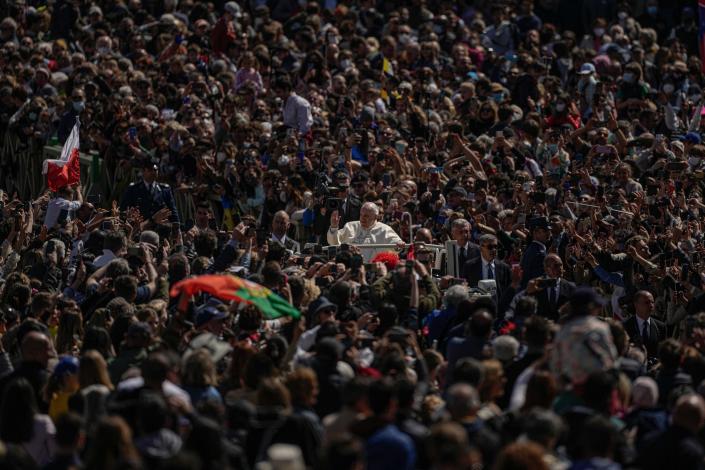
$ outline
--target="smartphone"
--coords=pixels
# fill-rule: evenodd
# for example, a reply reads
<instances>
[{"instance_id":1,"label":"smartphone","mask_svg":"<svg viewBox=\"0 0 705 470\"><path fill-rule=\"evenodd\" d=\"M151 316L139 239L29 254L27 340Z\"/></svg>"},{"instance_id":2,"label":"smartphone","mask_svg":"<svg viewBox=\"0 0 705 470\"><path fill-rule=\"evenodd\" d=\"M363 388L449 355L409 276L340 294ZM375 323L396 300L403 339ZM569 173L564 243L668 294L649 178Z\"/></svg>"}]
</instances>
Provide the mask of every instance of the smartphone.
<instances>
[{"instance_id":1,"label":"smartphone","mask_svg":"<svg viewBox=\"0 0 705 470\"><path fill-rule=\"evenodd\" d=\"M183 35L179 34L177 34L174 39L174 41L176 45L180 45L183 41Z\"/></svg>"},{"instance_id":2,"label":"smartphone","mask_svg":"<svg viewBox=\"0 0 705 470\"><path fill-rule=\"evenodd\" d=\"M131 141L137 140L136 139L137 135L137 128L135 127L130 127L128 130L128 134Z\"/></svg>"},{"instance_id":3,"label":"smartphone","mask_svg":"<svg viewBox=\"0 0 705 470\"><path fill-rule=\"evenodd\" d=\"M330 269L331 274L336 275L337 273L337 264L334 264Z\"/></svg>"},{"instance_id":4,"label":"smartphone","mask_svg":"<svg viewBox=\"0 0 705 470\"><path fill-rule=\"evenodd\" d=\"M526 223L526 214L524 213L519 213L517 217L517 224L518 224L522 225Z\"/></svg>"},{"instance_id":5,"label":"smartphone","mask_svg":"<svg viewBox=\"0 0 705 470\"><path fill-rule=\"evenodd\" d=\"M256 236L256 240L257 246L262 246L266 243L267 239L267 233L265 229L257 229L255 232Z\"/></svg>"},{"instance_id":6,"label":"smartphone","mask_svg":"<svg viewBox=\"0 0 705 470\"><path fill-rule=\"evenodd\" d=\"M384 187L389 187L391 184L391 174L389 173L384 173L383 175L383 179L382 179Z\"/></svg>"},{"instance_id":7,"label":"smartphone","mask_svg":"<svg viewBox=\"0 0 705 470\"><path fill-rule=\"evenodd\" d=\"M95 195L88 195L86 199L88 203L90 203L94 205L99 205L101 202L102 197L100 193Z\"/></svg>"},{"instance_id":8,"label":"smartphone","mask_svg":"<svg viewBox=\"0 0 705 470\"><path fill-rule=\"evenodd\" d=\"M553 278L542 278L537 281L537 287L541 289L552 288L556 286L558 280Z\"/></svg>"},{"instance_id":9,"label":"smartphone","mask_svg":"<svg viewBox=\"0 0 705 470\"><path fill-rule=\"evenodd\" d=\"M180 231L181 227L179 222L173 222L171 225L171 236L172 238L176 238L178 235Z\"/></svg>"}]
</instances>

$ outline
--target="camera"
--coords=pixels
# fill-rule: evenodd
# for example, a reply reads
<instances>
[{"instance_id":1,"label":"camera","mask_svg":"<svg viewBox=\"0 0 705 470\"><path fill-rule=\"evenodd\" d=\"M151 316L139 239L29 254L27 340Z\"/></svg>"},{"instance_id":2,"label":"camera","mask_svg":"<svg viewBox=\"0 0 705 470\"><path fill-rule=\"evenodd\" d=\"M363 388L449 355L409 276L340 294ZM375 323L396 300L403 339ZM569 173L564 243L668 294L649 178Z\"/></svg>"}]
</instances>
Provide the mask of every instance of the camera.
<instances>
[{"instance_id":1,"label":"camera","mask_svg":"<svg viewBox=\"0 0 705 470\"><path fill-rule=\"evenodd\" d=\"M558 280L554 278L542 278L537 281L537 287L541 289L552 288L554 288L557 284Z\"/></svg>"},{"instance_id":2,"label":"camera","mask_svg":"<svg viewBox=\"0 0 705 470\"><path fill-rule=\"evenodd\" d=\"M341 209L344 203L344 200L340 198L328 198L326 201L326 209L328 213Z\"/></svg>"}]
</instances>

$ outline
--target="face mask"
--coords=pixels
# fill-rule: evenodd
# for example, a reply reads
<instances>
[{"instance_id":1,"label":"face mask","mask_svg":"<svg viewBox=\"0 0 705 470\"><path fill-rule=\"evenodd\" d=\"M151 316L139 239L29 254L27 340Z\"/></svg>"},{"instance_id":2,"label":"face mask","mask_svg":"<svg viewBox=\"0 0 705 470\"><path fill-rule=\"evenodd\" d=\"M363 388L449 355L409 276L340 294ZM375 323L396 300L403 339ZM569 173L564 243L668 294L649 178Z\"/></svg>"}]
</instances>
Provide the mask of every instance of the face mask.
<instances>
[{"instance_id":1,"label":"face mask","mask_svg":"<svg viewBox=\"0 0 705 470\"><path fill-rule=\"evenodd\" d=\"M503 93L495 93L493 96L494 101L499 102L501 102L503 99Z\"/></svg>"},{"instance_id":2,"label":"face mask","mask_svg":"<svg viewBox=\"0 0 705 470\"><path fill-rule=\"evenodd\" d=\"M569 69L572 67L572 59L568 58L561 58L560 60L559 58L559 63L566 68Z\"/></svg>"},{"instance_id":3,"label":"face mask","mask_svg":"<svg viewBox=\"0 0 705 470\"><path fill-rule=\"evenodd\" d=\"M101 55L105 55L109 53L110 53L110 48L106 47L98 47L97 50L98 54Z\"/></svg>"},{"instance_id":4,"label":"face mask","mask_svg":"<svg viewBox=\"0 0 705 470\"><path fill-rule=\"evenodd\" d=\"M77 112L82 112L85 108L85 103L82 101L75 101L72 103L73 109Z\"/></svg>"},{"instance_id":5,"label":"face mask","mask_svg":"<svg viewBox=\"0 0 705 470\"><path fill-rule=\"evenodd\" d=\"M407 33L403 33L398 35L398 42L402 45L407 45L410 41L410 35Z\"/></svg>"},{"instance_id":6,"label":"face mask","mask_svg":"<svg viewBox=\"0 0 705 470\"><path fill-rule=\"evenodd\" d=\"M699 165L701 160L699 157L696 157L692 156L688 158L688 162L691 167L695 167Z\"/></svg>"},{"instance_id":7,"label":"face mask","mask_svg":"<svg viewBox=\"0 0 705 470\"><path fill-rule=\"evenodd\" d=\"M37 113L34 112L30 112L28 115L29 119L32 121L36 121L38 116L37 117Z\"/></svg>"},{"instance_id":8,"label":"face mask","mask_svg":"<svg viewBox=\"0 0 705 470\"><path fill-rule=\"evenodd\" d=\"M649 15L655 16L656 15L658 11L658 7L656 6L648 6L646 9Z\"/></svg>"},{"instance_id":9,"label":"face mask","mask_svg":"<svg viewBox=\"0 0 705 470\"><path fill-rule=\"evenodd\" d=\"M628 13L623 11L619 11L617 17L618 15L619 20L623 21L628 18Z\"/></svg>"},{"instance_id":10,"label":"face mask","mask_svg":"<svg viewBox=\"0 0 705 470\"><path fill-rule=\"evenodd\" d=\"M663 85L663 91L667 94L669 94L673 92L675 88L673 84L669 83L667 83Z\"/></svg>"},{"instance_id":11,"label":"face mask","mask_svg":"<svg viewBox=\"0 0 705 470\"><path fill-rule=\"evenodd\" d=\"M557 112L562 112L565 110L566 106L566 104L564 103L557 103L555 107L555 108Z\"/></svg>"},{"instance_id":12,"label":"face mask","mask_svg":"<svg viewBox=\"0 0 705 470\"><path fill-rule=\"evenodd\" d=\"M605 29L603 28L595 28L593 31L595 36L597 37L601 37L605 33Z\"/></svg>"},{"instance_id":13,"label":"face mask","mask_svg":"<svg viewBox=\"0 0 705 470\"><path fill-rule=\"evenodd\" d=\"M254 19L254 26L256 29L263 25L263 19L258 17Z\"/></svg>"},{"instance_id":14,"label":"face mask","mask_svg":"<svg viewBox=\"0 0 705 470\"><path fill-rule=\"evenodd\" d=\"M623 80L627 83L633 83L635 77L633 73L628 72L623 75Z\"/></svg>"},{"instance_id":15,"label":"face mask","mask_svg":"<svg viewBox=\"0 0 705 470\"><path fill-rule=\"evenodd\" d=\"M218 152L216 155L216 159L218 164L220 164L226 160L226 156L224 152Z\"/></svg>"},{"instance_id":16,"label":"face mask","mask_svg":"<svg viewBox=\"0 0 705 470\"><path fill-rule=\"evenodd\" d=\"M351 67L352 63L351 60L347 59L345 59L340 61L340 66L342 70L347 70Z\"/></svg>"}]
</instances>

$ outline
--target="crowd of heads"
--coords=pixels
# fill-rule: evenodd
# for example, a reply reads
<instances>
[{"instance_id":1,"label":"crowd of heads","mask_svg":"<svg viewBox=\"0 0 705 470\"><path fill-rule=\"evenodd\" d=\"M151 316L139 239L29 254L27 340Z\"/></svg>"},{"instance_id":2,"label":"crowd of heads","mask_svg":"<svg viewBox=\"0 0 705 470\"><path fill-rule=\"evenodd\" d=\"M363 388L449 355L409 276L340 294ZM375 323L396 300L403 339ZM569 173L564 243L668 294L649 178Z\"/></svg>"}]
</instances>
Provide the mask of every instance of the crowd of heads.
<instances>
[{"instance_id":1,"label":"crowd of heads","mask_svg":"<svg viewBox=\"0 0 705 470\"><path fill-rule=\"evenodd\" d=\"M704 87L696 7L690 2L569 0L347 1L52 0L0 2L0 179L2 183L0 230L0 468L272 468L370 469L381 468L702 468L705 456L705 225ZM28 194L14 151L62 146L78 122L81 154L96 154L100 163L89 192L72 183L41 194ZM200 275L234 275L255 282L301 314L277 316L257 302L230 301L211 295L169 296L173 285ZM388 244L370 256L363 245Z\"/></svg>"}]
</instances>

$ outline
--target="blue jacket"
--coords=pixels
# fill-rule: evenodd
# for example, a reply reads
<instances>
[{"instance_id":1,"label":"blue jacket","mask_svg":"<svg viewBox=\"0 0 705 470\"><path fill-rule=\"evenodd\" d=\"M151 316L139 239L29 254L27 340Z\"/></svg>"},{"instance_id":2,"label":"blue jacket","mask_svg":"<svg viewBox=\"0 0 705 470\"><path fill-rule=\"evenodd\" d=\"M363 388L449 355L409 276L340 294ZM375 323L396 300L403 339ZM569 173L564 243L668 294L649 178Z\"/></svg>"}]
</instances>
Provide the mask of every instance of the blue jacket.
<instances>
[{"instance_id":1,"label":"blue jacket","mask_svg":"<svg viewBox=\"0 0 705 470\"><path fill-rule=\"evenodd\" d=\"M415 469L416 453L412 439L407 435L401 432L394 424L385 426L375 433L367 440L365 448L365 457L367 470L411 470Z\"/></svg>"},{"instance_id":2,"label":"blue jacket","mask_svg":"<svg viewBox=\"0 0 705 470\"><path fill-rule=\"evenodd\" d=\"M145 219L149 218L162 208L166 207L171 210L170 222L180 222L173 195L171 188L167 184L157 183L154 186L154 190L150 192L143 181L131 183L125 191L120 204L121 212L130 207L135 207L139 209L141 214Z\"/></svg>"}]
</instances>

